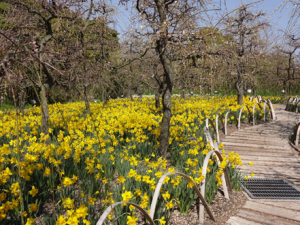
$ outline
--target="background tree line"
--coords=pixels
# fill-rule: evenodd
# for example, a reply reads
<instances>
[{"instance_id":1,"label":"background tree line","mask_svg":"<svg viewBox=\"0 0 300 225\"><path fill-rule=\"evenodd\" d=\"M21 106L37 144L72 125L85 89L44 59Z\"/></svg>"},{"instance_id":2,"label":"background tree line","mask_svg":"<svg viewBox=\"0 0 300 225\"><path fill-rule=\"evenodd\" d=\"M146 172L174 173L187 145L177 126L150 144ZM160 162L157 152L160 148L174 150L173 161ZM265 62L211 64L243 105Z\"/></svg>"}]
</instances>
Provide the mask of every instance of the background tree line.
<instances>
[{"instance_id":1,"label":"background tree line","mask_svg":"<svg viewBox=\"0 0 300 225\"><path fill-rule=\"evenodd\" d=\"M168 146L168 135L171 115L171 94L176 90L183 97L190 91L212 94L216 91L228 93L235 91L238 103L243 104L243 96L248 95L245 90L252 89L255 95L257 91L268 90L277 93L283 89L286 96L300 92L299 55L300 37L296 28L288 33L277 33L269 24L265 13L257 10L251 4L243 5L229 13L217 7L214 1L136 0L120 0L119 4L132 7L132 21L135 26L119 39L117 31L111 25L115 19L115 5L103 0L1 0L0 5L0 84L1 98L10 100L23 111L25 104L35 98L42 109L42 131L48 134L48 103L63 102L78 99L85 102L87 115L91 113L89 102L96 99L102 100L104 108L109 98L126 97L151 91L156 93L156 107L162 106L162 114L160 147L162 155L166 154ZM274 33L281 39L275 43ZM218 14L210 14L211 11L218 11Z\"/></svg>"}]
</instances>

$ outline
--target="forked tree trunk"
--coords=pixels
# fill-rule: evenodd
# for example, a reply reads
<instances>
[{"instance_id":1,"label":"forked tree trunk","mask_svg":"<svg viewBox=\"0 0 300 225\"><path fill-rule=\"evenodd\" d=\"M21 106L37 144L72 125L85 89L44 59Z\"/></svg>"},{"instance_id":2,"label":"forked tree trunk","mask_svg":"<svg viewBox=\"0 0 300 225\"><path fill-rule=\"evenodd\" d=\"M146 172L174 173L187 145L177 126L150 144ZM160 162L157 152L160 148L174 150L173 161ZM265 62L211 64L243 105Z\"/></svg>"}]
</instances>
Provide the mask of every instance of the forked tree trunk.
<instances>
[{"instance_id":1,"label":"forked tree trunk","mask_svg":"<svg viewBox=\"0 0 300 225\"><path fill-rule=\"evenodd\" d=\"M167 15L168 7L165 0L156 0L155 3L158 10L158 14L160 22L161 27L160 32L160 38L156 42L156 51L159 57L164 69L164 86L162 98L163 112L163 116L161 124L160 145L160 153L164 159L165 158L168 150L169 142L169 132L171 116L171 98L173 82L174 70L172 63L169 58L169 55L167 51L168 38L168 26L165 26L167 19Z\"/></svg>"},{"instance_id":2,"label":"forked tree trunk","mask_svg":"<svg viewBox=\"0 0 300 225\"><path fill-rule=\"evenodd\" d=\"M42 84L40 87L40 94L39 92L41 108L42 112L41 127L41 132L45 134L45 135L49 133L49 124L48 126L49 118L49 114L47 100L45 88Z\"/></svg>"},{"instance_id":3,"label":"forked tree trunk","mask_svg":"<svg viewBox=\"0 0 300 225\"><path fill-rule=\"evenodd\" d=\"M84 96L86 108L86 113L89 114L90 114L90 106L87 94L87 86L84 86Z\"/></svg>"}]
</instances>

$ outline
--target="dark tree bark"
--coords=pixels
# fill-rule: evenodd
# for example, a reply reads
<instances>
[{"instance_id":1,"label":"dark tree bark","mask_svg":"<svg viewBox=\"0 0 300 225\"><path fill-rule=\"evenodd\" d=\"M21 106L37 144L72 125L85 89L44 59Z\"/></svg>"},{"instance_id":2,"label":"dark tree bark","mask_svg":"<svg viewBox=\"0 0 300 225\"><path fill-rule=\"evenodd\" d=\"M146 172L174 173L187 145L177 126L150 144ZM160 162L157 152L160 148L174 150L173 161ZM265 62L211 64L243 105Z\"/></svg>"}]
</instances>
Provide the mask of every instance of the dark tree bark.
<instances>
[{"instance_id":1,"label":"dark tree bark","mask_svg":"<svg viewBox=\"0 0 300 225\"><path fill-rule=\"evenodd\" d=\"M89 114L90 114L90 104L88 98L87 91L87 87L85 84L84 89L84 97L86 108L86 113Z\"/></svg>"},{"instance_id":2,"label":"dark tree bark","mask_svg":"<svg viewBox=\"0 0 300 225\"><path fill-rule=\"evenodd\" d=\"M161 28L160 34L160 38L156 42L156 50L158 54L164 69L164 86L162 98L163 112L163 116L161 124L160 145L160 153L164 159L165 158L168 150L169 142L169 132L171 116L172 116L171 111L171 98L173 83L174 70L166 48L168 41L168 30L166 25L165 27L167 16L166 17L167 10L167 6L164 0L155 1L159 16Z\"/></svg>"},{"instance_id":3,"label":"dark tree bark","mask_svg":"<svg viewBox=\"0 0 300 225\"><path fill-rule=\"evenodd\" d=\"M159 108L160 106L160 90L157 90L155 94L155 104L156 108Z\"/></svg>"},{"instance_id":4,"label":"dark tree bark","mask_svg":"<svg viewBox=\"0 0 300 225\"><path fill-rule=\"evenodd\" d=\"M26 90L22 89L21 91L20 89L19 96L19 103L20 111L22 114L23 117L24 115L24 110L26 102L26 96L27 98Z\"/></svg>"},{"instance_id":5,"label":"dark tree bark","mask_svg":"<svg viewBox=\"0 0 300 225\"><path fill-rule=\"evenodd\" d=\"M185 89L183 88L180 93L181 97L181 98L185 99Z\"/></svg>"},{"instance_id":6,"label":"dark tree bark","mask_svg":"<svg viewBox=\"0 0 300 225\"><path fill-rule=\"evenodd\" d=\"M235 83L235 87L237 91L237 101L239 105L242 105L243 103L243 88L242 73L240 68L238 64L237 67L237 71L238 75L237 79Z\"/></svg>"},{"instance_id":7,"label":"dark tree bark","mask_svg":"<svg viewBox=\"0 0 300 225\"><path fill-rule=\"evenodd\" d=\"M45 134L45 135L49 133L49 129L48 125L49 119L49 113L47 101L46 92L44 85L41 85L40 88L39 97L40 95L40 102L42 111L41 126L41 132Z\"/></svg>"}]
</instances>

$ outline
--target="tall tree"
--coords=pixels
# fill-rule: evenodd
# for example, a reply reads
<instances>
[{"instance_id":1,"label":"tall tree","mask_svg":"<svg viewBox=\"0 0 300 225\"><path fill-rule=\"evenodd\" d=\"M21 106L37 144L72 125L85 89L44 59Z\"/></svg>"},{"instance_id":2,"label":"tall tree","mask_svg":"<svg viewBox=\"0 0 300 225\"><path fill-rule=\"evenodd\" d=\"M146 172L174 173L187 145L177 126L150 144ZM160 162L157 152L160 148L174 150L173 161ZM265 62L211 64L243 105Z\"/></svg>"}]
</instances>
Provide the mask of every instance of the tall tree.
<instances>
[{"instance_id":1,"label":"tall tree","mask_svg":"<svg viewBox=\"0 0 300 225\"><path fill-rule=\"evenodd\" d=\"M227 25L228 26L227 31L232 34L235 39L234 50L236 60L235 63L237 78L236 76L235 86L237 93L237 100L238 104L242 105L243 103L244 77L246 73L247 57L250 53L249 48L249 43L251 39L251 36L255 35L264 29L265 29L268 24L264 21L259 20L266 15L262 12L256 12L258 13L251 12L247 6L241 6L237 12L237 15L226 19Z\"/></svg>"},{"instance_id":2,"label":"tall tree","mask_svg":"<svg viewBox=\"0 0 300 225\"><path fill-rule=\"evenodd\" d=\"M163 115L161 123L160 144L160 154L165 158L168 150L170 121L172 115L171 110L171 96L174 83L175 70L173 61L178 60L178 57L184 58L196 53L184 50L190 45L189 39L192 38L194 39L199 38L198 35L200 17L201 11L205 11L210 1L195 1L185 0L181 1L169 0L132 0L132 5L137 12L135 20L140 26L134 33L139 38L144 39L147 37L149 48L154 48L164 69L163 78L161 81L163 85L162 97ZM129 1L121 0L122 4Z\"/></svg>"}]
</instances>

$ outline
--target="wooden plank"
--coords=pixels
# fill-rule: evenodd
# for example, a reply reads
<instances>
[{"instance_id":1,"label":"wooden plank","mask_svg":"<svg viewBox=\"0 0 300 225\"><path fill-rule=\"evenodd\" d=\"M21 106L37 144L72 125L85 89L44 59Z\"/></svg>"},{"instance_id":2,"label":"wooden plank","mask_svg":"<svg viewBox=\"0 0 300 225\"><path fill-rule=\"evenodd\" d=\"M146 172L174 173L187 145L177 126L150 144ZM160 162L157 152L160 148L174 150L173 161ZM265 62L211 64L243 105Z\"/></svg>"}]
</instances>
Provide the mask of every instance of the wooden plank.
<instances>
[{"instance_id":1,"label":"wooden plank","mask_svg":"<svg viewBox=\"0 0 300 225\"><path fill-rule=\"evenodd\" d=\"M274 206L284 208L291 209L289 210L294 210L300 212L300 201L266 201L268 202L264 201L261 203Z\"/></svg>"},{"instance_id":2,"label":"wooden plank","mask_svg":"<svg viewBox=\"0 0 300 225\"><path fill-rule=\"evenodd\" d=\"M254 222L238 217L232 216L234 217L230 217L230 219L226 222L227 224L236 225L261 225L263 224Z\"/></svg>"},{"instance_id":3,"label":"wooden plank","mask_svg":"<svg viewBox=\"0 0 300 225\"><path fill-rule=\"evenodd\" d=\"M243 155L242 160L247 160L255 162L256 160L263 161L270 161L279 162L296 163L300 163L300 160L296 158L281 158L268 156L262 157L264 156L244 156Z\"/></svg>"},{"instance_id":4,"label":"wooden plank","mask_svg":"<svg viewBox=\"0 0 300 225\"><path fill-rule=\"evenodd\" d=\"M260 143L265 144L269 144L271 145L276 144L278 146L285 146L288 142L285 140L280 139L276 139L262 138L262 136L260 137L254 138L250 136L251 137L235 137L229 136L222 140L224 142L234 141L235 142L248 142L253 143L254 139L256 144Z\"/></svg>"},{"instance_id":5,"label":"wooden plank","mask_svg":"<svg viewBox=\"0 0 300 225\"><path fill-rule=\"evenodd\" d=\"M232 152L230 151L245 152L260 151L261 153L262 149L261 148L247 147L240 146L236 146L224 145L224 147L225 151ZM281 152L292 153L291 149L286 148L284 149L279 150L277 149L268 149L264 148L263 151L266 152L277 153Z\"/></svg>"},{"instance_id":6,"label":"wooden plank","mask_svg":"<svg viewBox=\"0 0 300 225\"><path fill-rule=\"evenodd\" d=\"M272 132L260 131L243 131L239 133L235 132L236 133L232 133L229 135L227 135L227 137L230 136L234 136L234 137L238 136L242 136L251 137L251 136L255 137L259 137L259 135L263 135L265 137L272 138L276 138L283 139L288 136L289 136L290 133L292 133L292 130L284 131L277 131L274 127Z\"/></svg>"},{"instance_id":7,"label":"wooden plank","mask_svg":"<svg viewBox=\"0 0 300 225\"><path fill-rule=\"evenodd\" d=\"M271 216L267 214L261 214L256 212L245 210L240 210L236 215L247 220L251 220L257 223L259 223L267 225L272 225L276 224L281 225L299 225L299 223L294 221L289 220L280 218L280 217Z\"/></svg>"},{"instance_id":8,"label":"wooden plank","mask_svg":"<svg viewBox=\"0 0 300 225\"><path fill-rule=\"evenodd\" d=\"M245 131L238 131L234 132L229 135L226 136L258 136L263 134L264 136L268 137L272 137L279 138L288 137L292 131L285 134L286 133L280 132L266 133L257 131L253 132ZM276 128L273 129L276 131Z\"/></svg>"},{"instance_id":9,"label":"wooden plank","mask_svg":"<svg viewBox=\"0 0 300 225\"><path fill-rule=\"evenodd\" d=\"M291 158L295 157L295 155L290 153L286 153L282 152L279 154L273 152L269 153L271 152L255 151L247 152L237 151L233 151L236 155L236 152L243 160L243 158L247 158L249 156L255 157L255 156L259 157L257 156L263 157L268 156L273 157L275 156L283 158ZM232 151L226 151L228 152L224 152L227 154L231 153Z\"/></svg>"},{"instance_id":10,"label":"wooden plank","mask_svg":"<svg viewBox=\"0 0 300 225\"><path fill-rule=\"evenodd\" d=\"M300 222L300 213L292 210L282 208L278 208L276 207L263 204L255 202L247 201L245 205L242 207L245 209L249 209L251 210L260 212L275 216L292 220ZM276 224L278 224L277 222Z\"/></svg>"},{"instance_id":11,"label":"wooden plank","mask_svg":"<svg viewBox=\"0 0 300 225\"><path fill-rule=\"evenodd\" d=\"M286 148L285 147L273 145L254 144L250 143L244 143L240 142L242 143L228 142L224 142L223 140L222 144L223 143L225 147L227 145L240 146L255 147L265 149L263 148L271 149L269 148L273 149L277 149L281 150L282 148Z\"/></svg>"},{"instance_id":12,"label":"wooden plank","mask_svg":"<svg viewBox=\"0 0 300 225\"><path fill-rule=\"evenodd\" d=\"M284 157L293 157L294 155L294 154L282 151L275 152L277 151L268 152L256 150L257 151L248 151L250 150L246 151L245 150L243 151L234 151L234 152L239 154L241 156L267 156L265 155L275 156L273 155ZM227 151L226 154L230 153L232 151Z\"/></svg>"},{"instance_id":13,"label":"wooden plank","mask_svg":"<svg viewBox=\"0 0 300 225\"><path fill-rule=\"evenodd\" d=\"M281 167L290 168L291 166L292 165L285 163L287 162L282 162L266 161L254 161L256 162L252 162L254 163L253 167L260 166L279 167L279 166ZM244 160L243 156L241 156L242 160L244 166L243 167L246 165L248 165L248 161ZM293 168L300 168L300 164L296 163L294 165L293 163Z\"/></svg>"}]
</instances>

